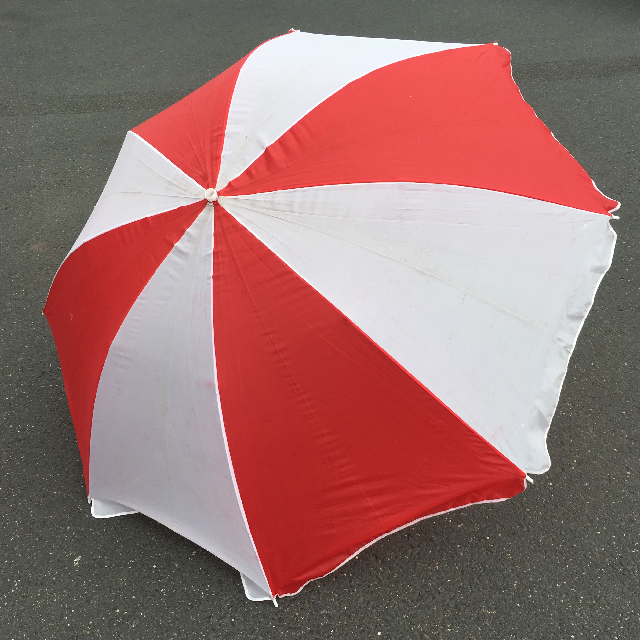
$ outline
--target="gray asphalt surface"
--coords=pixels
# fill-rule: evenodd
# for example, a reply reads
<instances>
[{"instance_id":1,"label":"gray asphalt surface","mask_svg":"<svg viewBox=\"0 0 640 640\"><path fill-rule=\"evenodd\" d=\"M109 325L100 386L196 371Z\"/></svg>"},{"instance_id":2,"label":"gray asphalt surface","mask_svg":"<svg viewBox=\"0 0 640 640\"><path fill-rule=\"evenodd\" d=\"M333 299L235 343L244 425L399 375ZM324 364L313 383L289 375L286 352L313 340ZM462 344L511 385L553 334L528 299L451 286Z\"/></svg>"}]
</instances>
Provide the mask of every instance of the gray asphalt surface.
<instances>
[{"instance_id":1,"label":"gray asphalt surface","mask_svg":"<svg viewBox=\"0 0 640 640\"><path fill-rule=\"evenodd\" d=\"M640 530L639 351L639 189L640 5L635 1L460 0L447 2L398 0L312 2L200 1L0 2L0 505L0 640L24 638L297 638L640 639ZM524 493L506 503L473 507L423 522L378 543L336 573L306 587L297 597L280 600L280 607L246 601L237 572L188 541L141 515L99 521L91 518L54 343L41 311L52 278L88 217L106 181L126 131L214 77L261 42L292 27L311 32L472 43L499 42L513 53L514 75L526 100L585 168L603 192L623 202L614 262L600 289L573 356L549 440L553 468Z\"/></svg>"}]
</instances>

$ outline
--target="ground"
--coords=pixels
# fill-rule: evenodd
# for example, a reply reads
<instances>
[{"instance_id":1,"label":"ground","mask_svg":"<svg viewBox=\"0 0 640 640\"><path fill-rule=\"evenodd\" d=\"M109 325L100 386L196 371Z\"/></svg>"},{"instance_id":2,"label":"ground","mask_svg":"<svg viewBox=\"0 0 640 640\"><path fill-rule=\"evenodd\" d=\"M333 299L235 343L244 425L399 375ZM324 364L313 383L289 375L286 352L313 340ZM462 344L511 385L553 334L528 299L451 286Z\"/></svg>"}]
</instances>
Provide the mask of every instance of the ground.
<instances>
[{"instance_id":1,"label":"ground","mask_svg":"<svg viewBox=\"0 0 640 640\"><path fill-rule=\"evenodd\" d=\"M134 638L385 638L544 639L557 638L640 639L640 557L639 312L638 204L639 190L640 5L635 1L395 0L288 2L228 0L62 2L4 0L0 5L0 415L0 639ZM575 350L548 441L553 467L522 494L505 503L477 506L425 521L378 543L329 577L308 585L297 597L281 599L280 606L246 601L237 572L211 555L142 515L100 521L91 518L54 343L41 311L51 280L99 197L126 131L212 78L263 41L293 27L310 32L470 43L498 42L512 51L514 76L528 102L606 194L622 202L614 263L600 288Z\"/></svg>"}]
</instances>

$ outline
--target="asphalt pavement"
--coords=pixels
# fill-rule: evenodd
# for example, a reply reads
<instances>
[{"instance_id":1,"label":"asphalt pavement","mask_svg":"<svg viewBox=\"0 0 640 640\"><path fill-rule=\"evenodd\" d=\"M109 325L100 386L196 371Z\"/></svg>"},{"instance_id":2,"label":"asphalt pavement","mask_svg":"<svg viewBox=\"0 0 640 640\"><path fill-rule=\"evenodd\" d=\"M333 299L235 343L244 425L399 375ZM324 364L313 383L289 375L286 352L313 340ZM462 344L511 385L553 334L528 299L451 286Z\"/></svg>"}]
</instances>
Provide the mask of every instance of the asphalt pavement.
<instances>
[{"instance_id":1,"label":"asphalt pavement","mask_svg":"<svg viewBox=\"0 0 640 640\"><path fill-rule=\"evenodd\" d=\"M640 435L639 234L640 118L640 4L635 0L528 1L520 0L389 0L308 2L160 0L151 2L69 0L65 2L2 0L0 12L0 640L72 638L160 639L171 638L395 638L531 639L582 638L637 640L640 636ZM497 42L512 51L514 76L526 100L607 195L623 202L614 228L619 236L613 265L600 288L573 355L549 439L552 468L523 493L508 502L473 507L423 521L372 546L341 569L275 606L246 600L237 572L195 545L142 515L100 520L91 517L55 347L42 310L50 283L101 193L126 131L208 81L263 41L293 28L318 33L473 43Z\"/></svg>"}]
</instances>

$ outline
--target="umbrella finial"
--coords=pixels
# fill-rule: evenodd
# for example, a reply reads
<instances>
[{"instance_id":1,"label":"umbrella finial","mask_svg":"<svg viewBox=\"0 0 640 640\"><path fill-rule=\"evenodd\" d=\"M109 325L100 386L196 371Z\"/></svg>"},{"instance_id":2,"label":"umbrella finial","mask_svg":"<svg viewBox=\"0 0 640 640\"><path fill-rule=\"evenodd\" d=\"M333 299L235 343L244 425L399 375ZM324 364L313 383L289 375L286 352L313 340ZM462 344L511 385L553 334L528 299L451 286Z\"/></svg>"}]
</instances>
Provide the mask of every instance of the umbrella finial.
<instances>
[{"instance_id":1,"label":"umbrella finial","mask_svg":"<svg viewBox=\"0 0 640 640\"><path fill-rule=\"evenodd\" d=\"M205 192L205 198L210 202L214 202L218 200L218 195L215 189L213 188L207 188Z\"/></svg>"}]
</instances>

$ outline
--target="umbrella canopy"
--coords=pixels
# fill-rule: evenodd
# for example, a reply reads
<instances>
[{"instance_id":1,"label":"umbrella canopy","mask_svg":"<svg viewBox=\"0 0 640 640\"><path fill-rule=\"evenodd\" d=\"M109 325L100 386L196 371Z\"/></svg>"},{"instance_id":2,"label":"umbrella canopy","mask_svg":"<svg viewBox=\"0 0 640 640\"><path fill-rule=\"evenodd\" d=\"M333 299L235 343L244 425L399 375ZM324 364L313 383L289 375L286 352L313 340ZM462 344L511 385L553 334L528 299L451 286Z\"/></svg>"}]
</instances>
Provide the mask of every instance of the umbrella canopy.
<instances>
[{"instance_id":1,"label":"umbrella canopy","mask_svg":"<svg viewBox=\"0 0 640 640\"><path fill-rule=\"evenodd\" d=\"M293 31L267 42L200 89L128 133L109 180L88 222L56 275L45 309L57 346L93 514L102 517L140 511L185 536L240 570L248 597L257 600L296 593L310 580L326 575L380 537L427 516L475 503L508 499L524 489L526 475L549 469L546 437L576 338L612 257L615 235L609 223L617 203L604 196L524 101L511 77L510 54L501 47L326 36Z\"/></svg>"}]
</instances>

